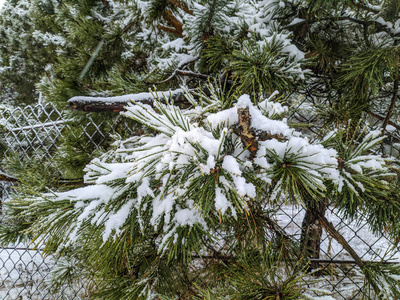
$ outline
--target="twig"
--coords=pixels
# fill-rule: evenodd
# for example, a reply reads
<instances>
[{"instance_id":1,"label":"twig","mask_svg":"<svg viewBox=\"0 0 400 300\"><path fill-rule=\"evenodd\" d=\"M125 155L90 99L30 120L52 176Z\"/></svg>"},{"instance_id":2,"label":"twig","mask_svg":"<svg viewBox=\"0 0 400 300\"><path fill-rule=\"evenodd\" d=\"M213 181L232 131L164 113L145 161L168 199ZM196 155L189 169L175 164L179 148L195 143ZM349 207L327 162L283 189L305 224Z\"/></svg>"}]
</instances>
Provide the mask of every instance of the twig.
<instances>
[{"instance_id":1,"label":"twig","mask_svg":"<svg viewBox=\"0 0 400 300\"><path fill-rule=\"evenodd\" d=\"M11 176L1 171L0 172L0 181L5 181L15 183L19 181L16 177Z\"/></svg>"},{"instance_id":2,"label":"twig","mask_svg":"<svg viewBox=\"0 0 400 300\"><path fill-rule=\"evenodd\" d=\"M157 27L160 31L161 30L165 32L167 32L180 36L178 37L183 37L183 34L176 30L175 28L162 25L157 25Z\"/></svg>"},{"instance_id":3,"label":"twig","mask_svg":"<svg viewBox=\"0 0 400 300\"><path fill-rule=\"evenodd\" d=\"M366 112L371 116L383 121L385 120L385 117L384 117L372 112ZM389 120L388 123L390 125L394 127L399 130L400 130L400 126L393 122Z\"/></svg>"},{"instance_id":4,"label":"twig","mask_svg":"<svg viewBox=\"0 0 400 300\"><path fill-rule=\"evenodd\" d=\"M173 4L177 7L181 9L185 12L191 15L193 15L193 10L189 9L189 8L183 1L177 0L169 0L167 1Z\"/></svg>"},{"instance_id":5,"label":"twig","mask_svg":"<svg viewBox=\"0 0 400 300\"><path fill-rule=\"evenodd\" d=\"M163 14L163 17L174 27L176 31L172 33L174 33L180 37L183 37L183 25L170 11L166 10L165 10ZM161 24L160 26L162 26Z\"/></svg>"},{"instance_id":6,"label":"twig","mask_svg":"<svg viewBox=\"0 0 400 300\"><path fill-rule=\"evenodd\" d=\"M385 130L389 122L391 117L398 97L399 81L399 75L397 71L396 73L396 77L394 83L394 89L392 97L390 106L388 112L384 121L382 125L382 128Z\"/></svg>"},{"instance_id":7,"label":"twig","mask_svg":"<svg viewBox=\"0 0 400 300\"><path fill-rule=\"evenodd\" d=\"M181 75L193 77L204 79L208 79L210 76L205 74L197 73L190 71L186 71L177 69L176 72L177 73Z\"/></svg>"},{"instance_id":8,"label":"twig","mask_svg":"<svg viewBox=\"0 0 400 300\"><path fill-rule=\"evenodd\" d=\"M343 247L350 255L354 260L357 265L362 269L365 267L365 262L362 261L362 260L354 250L348 243L345 239L336 229L331 222L328 221L324 215L320 214L318 215L319 219L322 226L336 241L340 243Z\"/></svg>"}]
</instances>

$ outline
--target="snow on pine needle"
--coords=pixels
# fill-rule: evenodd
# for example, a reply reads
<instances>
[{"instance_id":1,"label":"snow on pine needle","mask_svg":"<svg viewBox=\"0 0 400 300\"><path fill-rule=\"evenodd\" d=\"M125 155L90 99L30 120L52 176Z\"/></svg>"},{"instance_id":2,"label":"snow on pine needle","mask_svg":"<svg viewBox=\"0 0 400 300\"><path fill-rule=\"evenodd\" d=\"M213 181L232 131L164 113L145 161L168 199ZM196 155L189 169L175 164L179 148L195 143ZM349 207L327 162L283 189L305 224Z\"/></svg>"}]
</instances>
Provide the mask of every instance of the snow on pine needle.
<instances>
[{"instance_id":1,"label":"snow on pine needle","mask_svg":"<svg viewBox=\"0 0 400 300\"><path fill-rule=\"evenodd\" d=\"M193 236L204 236L215 242L214 231L226 218L233 218L248 211L250 201L258 201L267 204L286 202L302 203L304 194L322 195L326 192L325 181L338 179L336 151L317 144L311 144L282 121L268 118L283 113L286 109L268 99L255 106L248 95L242 95L232 107L218 112L217 99L194 104L207 106L206 112L198 107L183 110L170 103L155 101L153 106L139 103L130 103L123 115L137 121L149 129L149 134L116 142L117 148L94 160L86 168L85 182L93 185L54 195L46 195L44 200L30 203L33 211L41 205L47 208L46 212L37 216L42 220L32 227L38 235L53 236L46 227L57 228L68 223L67 230L58 231L57 239L62 238L61 247L85 237L85 229L95 230L105 243L110 239L117 239L133 222L138 235L157 234L158 250L171 258L199 250L201 239L194 242ZM266 134L269 139L259 140L257 153L254 158L231 128L238 122L238 108L249 107L252 128L256 135ZM216 107L214 111L209 109L210 105Z\"/></svg>"}]
</instances>

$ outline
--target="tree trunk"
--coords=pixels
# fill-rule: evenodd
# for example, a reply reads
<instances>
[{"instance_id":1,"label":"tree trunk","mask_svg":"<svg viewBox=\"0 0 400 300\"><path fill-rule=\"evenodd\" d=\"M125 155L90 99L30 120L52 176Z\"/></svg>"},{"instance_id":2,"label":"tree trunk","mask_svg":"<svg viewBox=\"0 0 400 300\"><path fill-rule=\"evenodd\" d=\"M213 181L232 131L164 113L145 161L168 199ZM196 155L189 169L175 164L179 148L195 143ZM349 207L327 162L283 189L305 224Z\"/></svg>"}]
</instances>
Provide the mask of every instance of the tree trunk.
<instances>
[{"instance_id":1,"label":"tree trunk","mask_svg":"<svg viewBox=\"0 0 400 300\"><path fill-rule=\"evenodd\" d=\"M307 208L305 216L303 220L302 226L301 243L301 250L303 258L314 259L320 259L320 248L322 233L322 226L319 219L319 215L324 215L327 208L325 201L321 200L321 201L314 203L314 205ZM310 266L311 270L319 268L319 263L315 261L311 261Z\"/></svg>"}]
</instances>

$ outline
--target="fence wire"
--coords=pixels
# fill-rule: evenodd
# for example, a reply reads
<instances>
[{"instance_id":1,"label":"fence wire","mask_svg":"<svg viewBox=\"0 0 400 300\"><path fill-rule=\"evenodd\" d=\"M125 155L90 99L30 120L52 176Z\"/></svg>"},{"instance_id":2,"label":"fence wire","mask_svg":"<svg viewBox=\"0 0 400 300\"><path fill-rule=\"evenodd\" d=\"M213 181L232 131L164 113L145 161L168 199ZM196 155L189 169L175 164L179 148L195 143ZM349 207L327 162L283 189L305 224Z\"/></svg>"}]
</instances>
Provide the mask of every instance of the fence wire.
<instances>
[{"instance_id":1,"label":"fence wire","mask_svg":"<svg viewBox=\"0 0 400 300\"><path fill-rule=\"evenodd\" d=\"M109 138L113 130L117 125L132 134L133 132L128 125L115 118L96 122L88 116L85 122L78 124L71 121L66 113L59 110L51 104L28 106L24 108L0 109L0 152L4 156L16 154L22 159L33 159L45 160L51 164L53 156L66 132L72 132L75 127L80 125L79 138L83 138L92 148L100 148ZM61 293L52 291L51 272L56 263L51 257L43 258L40 250L29 249L26 245L0 245L0 299L20 300L31 299L68 299L75 300L86 299L95 283L89 281L64 287ZM321 269L318 287L330 291L335 299L361 299L363 290L363 275L361 271L352 261L350 257L341 245L324 232L321 241L320 258L317 260ZM342 234L363 260L371 261L394 258L385 256L385 250L392 246L389 240L383 235L375 236L369 229L366 222L344 222L343 218L337 210L332 208L327 211L326 216ZM300 241L305 212L302 208L282 205L278 211L278 219L280 226L290 235ZM10 197L11 183L0 181L0 197L2 201ZM104 122L112 129L108 132L103 132ZM305 276L305 284L313 287L314 278L308 282ZM307 116L298 114L297 118L307 121Z\"/></svg>"}]
</instances>

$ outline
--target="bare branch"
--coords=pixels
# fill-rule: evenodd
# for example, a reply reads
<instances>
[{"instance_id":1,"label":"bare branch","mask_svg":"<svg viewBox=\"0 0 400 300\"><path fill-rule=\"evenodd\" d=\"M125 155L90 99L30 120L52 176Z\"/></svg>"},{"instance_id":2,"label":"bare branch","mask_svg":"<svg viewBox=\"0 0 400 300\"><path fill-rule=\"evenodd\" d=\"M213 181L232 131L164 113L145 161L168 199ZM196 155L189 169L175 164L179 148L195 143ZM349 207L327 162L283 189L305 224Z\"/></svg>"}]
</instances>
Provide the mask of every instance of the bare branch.
<instances>
[{"instance_id":1,"label":"bare branch","mask_svg":"<svg viewBox=\"0 0 400 300\"><path fill-rule=\"evenodd\" d=\"M394 88L390 106L389 107L388 112L384 121L382 125L382 128L385 130L388 124L393 113L394 107L395 109L395 104L397 100L398 96L399 84L399 75L397 70L396 75L396 77L394 83Z\"/></svg>"},{"instance_id":2,"label":"bare branch","mask_svg":"<svg viewBox=\"0 0 400 300\"><path fill-rule=\"evenodd\" d=\"M173 99L175 103L183 103L185 99L183 89L176 89L178 90L150 93L150 92L111 97L88 97L80 96L74 97L69 100L68 99L69 109L73 110L89 112L117 112L126 111L125 107L131 99L132 100L146 104L152 105L155 97L159 98L161 101L165 101L167 99Z\"/></svg>"},{"instance_id":3,"label":"bare branch","mask_svg":"<svg viewBox=\"0 0 400 300\"><path fill-rule=\"evenodd\" d=\"M0 181L4 181L11 182L15 183L19 181L16 177L11 176L5 173L0 170Z\"/></svg>"},{"instance_id":4,"label":"bare branch","mask_svg":"<svg viewBox=\"0 0 400 300\"><path fill-rule=\"evenodd\" d=\"M169 2L173 4L177 7L181 9L185 12L191 15L193 15L193 10L190 9L184 1L178 0L168 0Z\"/></svg>"}]
</instances>

